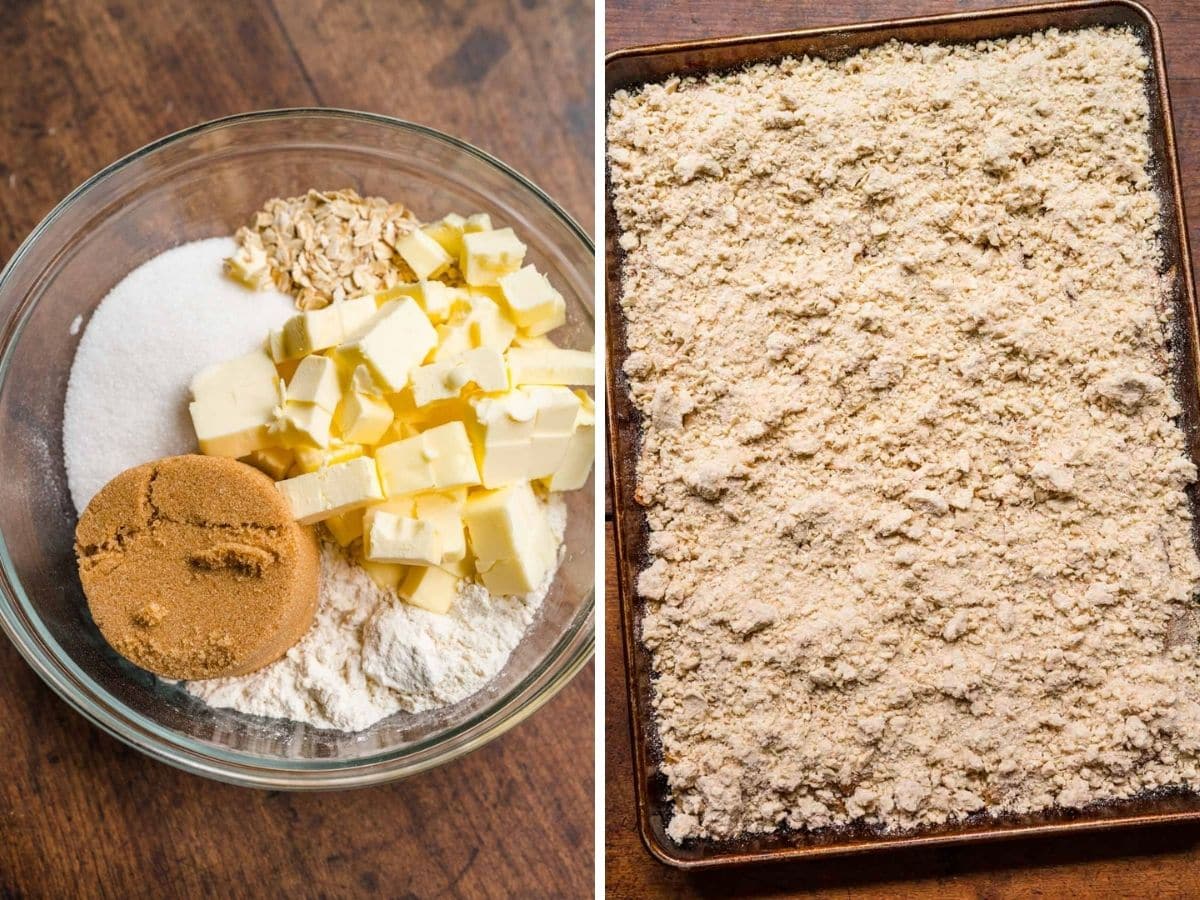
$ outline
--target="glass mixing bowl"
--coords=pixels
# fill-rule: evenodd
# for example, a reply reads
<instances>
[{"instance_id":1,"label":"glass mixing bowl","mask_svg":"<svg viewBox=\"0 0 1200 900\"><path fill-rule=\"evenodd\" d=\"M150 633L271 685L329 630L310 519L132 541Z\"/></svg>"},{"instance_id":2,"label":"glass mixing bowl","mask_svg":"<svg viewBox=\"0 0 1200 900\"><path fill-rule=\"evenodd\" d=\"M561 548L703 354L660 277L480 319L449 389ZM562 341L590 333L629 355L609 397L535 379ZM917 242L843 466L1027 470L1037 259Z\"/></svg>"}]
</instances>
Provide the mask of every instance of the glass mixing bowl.
<instances>
[{"instance_id":1,"label":"glass mixing bowl","mask_svg":"<svg viewBox=\"0 0 1200 900\"><path fill-rule=\"evenodd\" d=\"M594 493L590 486L566 495L569 511L565 558L543 607L503 671L483 691L456 705L424 714L397 714L359 733L344 733L208 707L180 689L126 663L107 646L92 623L76 572L72 543L76 516L68 491L61 442L64 395L77 342L94 308L125 274L156 254L181 243L234 232L268 197L297 195L310 187L342 188L402 200L423 218L485 210L498 224L513 226L529 248L527 259L549 276L567 300L568 324L554 335L565 346L592 348L594 248L588 236L540 189L507 166L468 144L419 125L358 112L303 109L254 113L213 121L164 138L113 164L76 189L36 227L0 275L0 473L0 623L26 660L57 693L97 726L155 758L200 774L234 783L288 789L345 787L393 780L433 767L479 747L525 718L561 688L591 658L594 638Z\"/></svg>"}]
</instances>

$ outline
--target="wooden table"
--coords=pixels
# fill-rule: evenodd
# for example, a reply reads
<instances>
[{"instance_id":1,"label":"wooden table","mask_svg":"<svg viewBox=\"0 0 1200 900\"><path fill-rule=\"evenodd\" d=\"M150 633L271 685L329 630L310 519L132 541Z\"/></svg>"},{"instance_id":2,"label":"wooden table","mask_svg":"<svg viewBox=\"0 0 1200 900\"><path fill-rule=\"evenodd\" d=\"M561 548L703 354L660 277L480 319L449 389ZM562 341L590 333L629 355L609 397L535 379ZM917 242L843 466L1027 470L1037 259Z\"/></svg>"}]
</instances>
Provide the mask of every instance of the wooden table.
<instances>
[{"instance_id":1,"label":"wooden table","mask_svg":"<svg viewBox=\"0 0 1200 900\"><path fill-rule=\"evenodd\" d=\"M636 834L625 696L617 615L611 601L606 609L606 889L613 898L643 898L649 896L780 896L803 891L837 897L895 894L922 897L1077 896L1196 896L1200 889L1200 827L1155 829L1064 839L1014 842L970 849L899 852L867 859L746 868L688 876L652 860ZM723 35L746 34L1009 5L999 0L834 0L811 4L798 0L757 3L702 0L664 4L651 0L607 0L606 13L606 51L644 44ZM1156 15L1164 33L1175 118L1193 248L1200 248L1200 57L1200 4L1182 0L1141 0ZM615 596L611 543L608 562L609 596Z\"/></svg>"},{"instance_id":2,"label":"wooden table","mask_svg":"<svg viewBox=\"0 0 1200 900\"><path fill-rule=\"evenodd\" d=\"M5 75L0 81L0 259L5 261L42 216L68 191L100 167L157 137L207 119L247 110L287 106L340 106L406 117L463 137L528 173L589 230L593 219L593 8L589 0L371 3L289 0L244 3L144 2L137 0L26 0L3 5L0 26ZM217 784L153 762L92 727L45 687L6 641L0 644L0 896L343 896L378 892L387 896L590 897L593 881L593 672L590 666L532 719L468 758L397 784L352 792L304 794L253 791Z\"/></svg>"}]
</instances>

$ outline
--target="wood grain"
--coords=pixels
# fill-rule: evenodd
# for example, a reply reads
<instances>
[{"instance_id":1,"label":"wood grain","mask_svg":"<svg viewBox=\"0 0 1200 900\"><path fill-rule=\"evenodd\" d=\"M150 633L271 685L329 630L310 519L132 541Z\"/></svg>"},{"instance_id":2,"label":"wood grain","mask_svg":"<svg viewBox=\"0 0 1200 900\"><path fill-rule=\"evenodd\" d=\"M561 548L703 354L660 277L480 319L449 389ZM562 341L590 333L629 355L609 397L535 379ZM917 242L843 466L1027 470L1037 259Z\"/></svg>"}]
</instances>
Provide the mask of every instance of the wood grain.
<instances>
[{"instance_id":1,"label":"wood grain","mask_svg":"<svg viewBox=\"0 0 1200 900\"><path fill-rule=\"evenodd\" d=\"M869 858L743 868L689 876L652 860L636 833L627 711L614 580L615 565L609 540L606 617L605 728L605 862L607 894L614 898L676 897L869 896L954 897L1143 897L1188 897L1200 894L1200 826L1146 829L1091 836L1013 842L973 848L895 852ZM751 4L698 0L663 5L651 0L608 0L605 14L607 51L636 45L1014 5L992 0L828 0L820 5L790 0ZM1142 0L1160 22L1164 35L1186 205L1194 212L1200 209L1200 55L1200 6L1185 0ZM1200 247L1200 214L1192 215L1189 226L1194 260Z\"/></svg>"},{"instance_id":2,"label":"wood grain","mask_svg":"<svg viewBox=\"0 0 1200 900\"><path fill-rule=\"evenodd\" d=\"M594 206L592 170L593 8L589 2L427 0L401 4L290 0L245 3L139 2L132 0L9 0L0 16L0 42L7 74L0 81L0 256L5 261L33 226L65 193L103 165L159 136L210 118L252 109L302 105L341 105L413 119L471 140L533 177L590 231ZM251 791L214 783L158 764L99 732L55 697L6 641L0 641L0 727L6 743L0 762L0 897L346 896L579 897L593 893L593 673L590 666L532 719L468 758L397 784L351 792L308 794Z\"/></svg>"}]
</instances>

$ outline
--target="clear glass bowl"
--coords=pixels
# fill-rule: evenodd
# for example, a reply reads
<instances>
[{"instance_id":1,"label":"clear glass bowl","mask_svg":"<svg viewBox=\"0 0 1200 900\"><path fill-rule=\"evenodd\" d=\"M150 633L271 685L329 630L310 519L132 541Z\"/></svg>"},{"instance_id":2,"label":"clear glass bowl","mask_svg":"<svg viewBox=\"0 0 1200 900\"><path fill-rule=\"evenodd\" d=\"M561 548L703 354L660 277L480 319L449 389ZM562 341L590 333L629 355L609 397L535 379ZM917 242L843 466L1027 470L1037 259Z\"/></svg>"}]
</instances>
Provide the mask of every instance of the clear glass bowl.
<instances>
[{"instance_id":1,"label":"clear glass bowl","mask_svg":"<svg viewBox=\"0 0 1200 900\"><path fill-rule=\"evenodd\" d=\"M53 689L94 724L151 756L190 771L233 783L288 789L347 787L393 780L433 767L479 747L525 718L561 688L592 655L594 640L594 492L589 488L568 494L567 554L544 606L502 673L483 691L453 707L419 715L397 714L359 733L344 733L208 707L180 689L126 663L107 646L91 621L76 572L72 543L76 516L68 491L61 447L62 414L68 375L82 326L110 288L142 262L179 243L233 233L265 199L320 187L353 187L361 193L401 199L424 219L450 212L487 211L496 222L514 227L529 247L528 260L548 274L567 300L568 323L555 337L568 346L592 348L594 247L587 235L533 183L474 147L427 128L381 116L334 110L302 109L255 113L216 120L162 139L109 166L70 194L32 232L0 275L0 473L0 624L28 662Z\"/></svg>"}]
</instances>

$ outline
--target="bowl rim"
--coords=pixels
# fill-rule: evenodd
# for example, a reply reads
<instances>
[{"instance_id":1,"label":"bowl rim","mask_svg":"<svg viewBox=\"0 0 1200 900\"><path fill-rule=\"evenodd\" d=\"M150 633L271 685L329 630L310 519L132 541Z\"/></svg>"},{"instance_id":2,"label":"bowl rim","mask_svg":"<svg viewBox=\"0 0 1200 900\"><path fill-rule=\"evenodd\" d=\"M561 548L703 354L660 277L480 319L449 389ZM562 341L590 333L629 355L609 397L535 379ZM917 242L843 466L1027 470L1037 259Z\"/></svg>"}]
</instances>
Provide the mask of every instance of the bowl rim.
<instances>
[{"instance_id":1,"label":"bowl rim","mask_svg":"<svg viewBox=\"0 0 1200 900\"><path fill-rule=\"evenodd\" d=\"M232 751L187 737L128 707L85 673L50 634L35 611L14 568L4 533L0 530L0 628L39 677L76 712L108 734L151 757L185 771L241 786L294 790L315 790L363 786L401 779L460 758L505 733L547 702L578 673L594 653L595 579L574 616L548 652L517 683L484 708L431 738L346 762L334 760L269 760L241 751ZM537 184L494 156L465 141L425 125L378 113L331 107L293 107L245 112L205 121L158 138L108 164L74 188L46 214L19 245L0 273L0 296L29 251L57 219L85 195L128 166L188 138L262 121L321 118L354 121L404 131L450 146L495 169L526 190L558 219L594 259L595 243L582 227ZM27 295L19 298L0 325L0 386L5 382L14 348L35 305ZM409 756L449 742L449 751L405 764ZM594 326L594 307L583 311ZM551 663L561 663L559 670L550 674Z\"/></svg>"}]
</instances>

